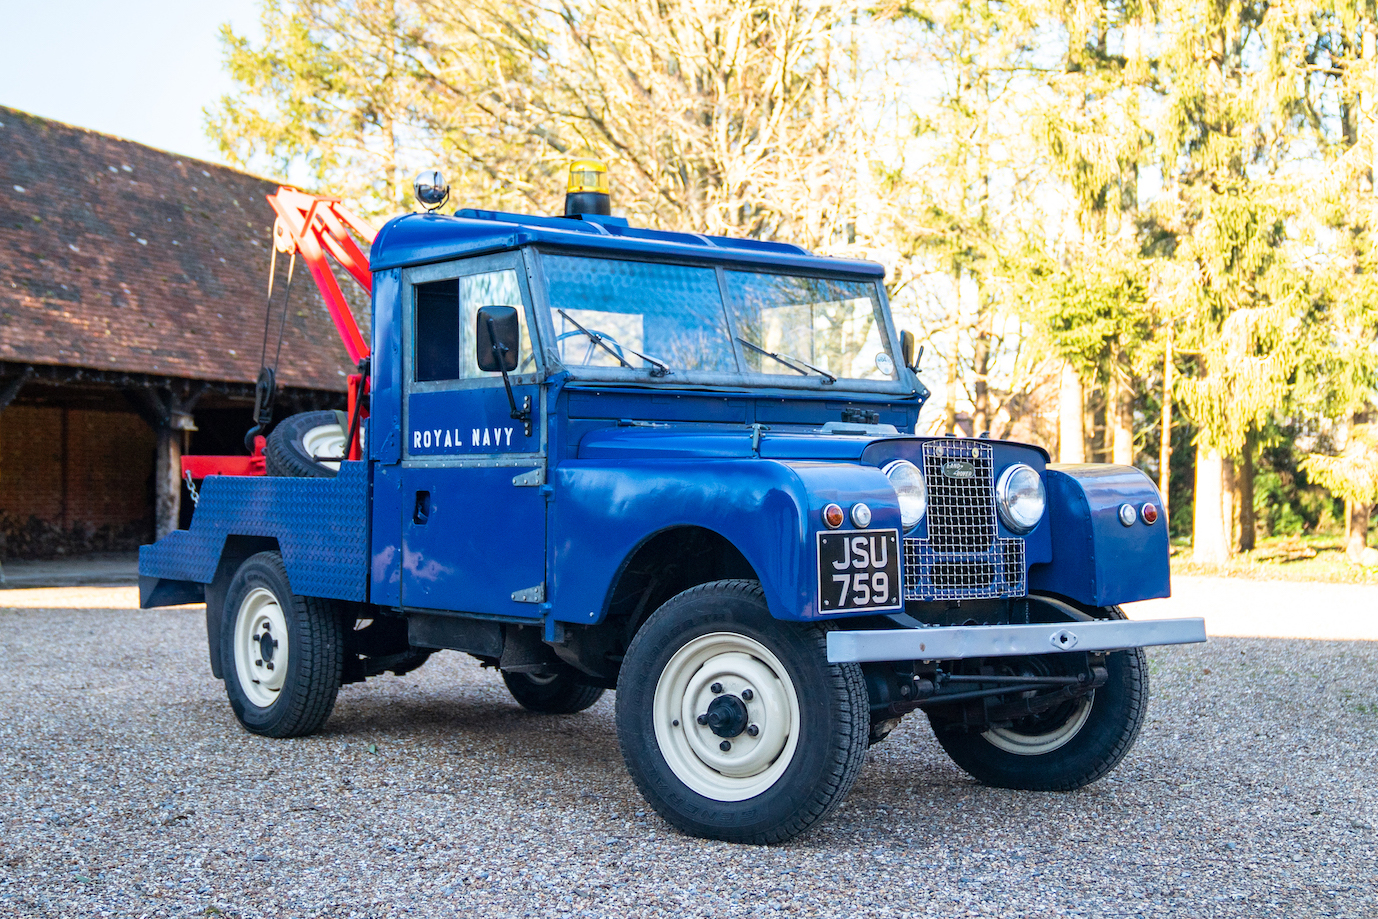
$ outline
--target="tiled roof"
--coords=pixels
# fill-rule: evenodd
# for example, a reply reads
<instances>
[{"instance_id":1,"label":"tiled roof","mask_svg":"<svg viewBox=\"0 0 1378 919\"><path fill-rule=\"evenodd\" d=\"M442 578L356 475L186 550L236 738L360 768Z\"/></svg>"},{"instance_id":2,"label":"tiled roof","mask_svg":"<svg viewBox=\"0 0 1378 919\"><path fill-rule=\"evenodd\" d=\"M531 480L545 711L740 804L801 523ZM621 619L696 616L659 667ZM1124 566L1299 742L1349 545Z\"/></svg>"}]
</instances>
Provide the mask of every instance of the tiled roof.
<instances>
[{"instance_id":1,"label":"tiled roof","mask_svg":"<svg viewBox=\"0 0 1378 919\"><path fill-rule=\"evenodd\" d=\"M265 198L277 185L254 176L0 107L0 360L233 382L253 382L259 370L273 213ZM351 366L304 262L298 261L278 378L283 386L342 391ZM368 339L366 299L355 298L355 315ZM278 283L285 281L287 258L278 257ZM343 288L354 285L344 272L336 270Z\"/></svg>"}]
</instances>

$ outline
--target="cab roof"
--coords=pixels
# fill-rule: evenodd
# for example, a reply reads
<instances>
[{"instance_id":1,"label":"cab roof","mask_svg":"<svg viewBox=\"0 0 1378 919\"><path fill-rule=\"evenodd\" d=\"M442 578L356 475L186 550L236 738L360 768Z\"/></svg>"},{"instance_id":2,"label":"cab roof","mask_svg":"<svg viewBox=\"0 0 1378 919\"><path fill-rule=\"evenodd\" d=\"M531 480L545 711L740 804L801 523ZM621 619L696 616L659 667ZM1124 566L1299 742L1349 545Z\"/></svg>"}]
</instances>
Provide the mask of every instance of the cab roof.
<instances>
[{"instance_id":1,"label":"cab roof","mask_svg":"<svg viewBox=\"0 0 1378 919\"><path fill-rule=\"evenodd\" d=\"M884 267L874 262L815 255L798 246L787 243L652 230L630 226L624 218L585 215L581 218L543 217L462 208L452 216L433 214L408 214L389 221L375 237L369 258L374 272L531 245L544 247L585 250L606 257L628 256L728 263L743 267L884 277Z\"/></svg>"}]
</instances>

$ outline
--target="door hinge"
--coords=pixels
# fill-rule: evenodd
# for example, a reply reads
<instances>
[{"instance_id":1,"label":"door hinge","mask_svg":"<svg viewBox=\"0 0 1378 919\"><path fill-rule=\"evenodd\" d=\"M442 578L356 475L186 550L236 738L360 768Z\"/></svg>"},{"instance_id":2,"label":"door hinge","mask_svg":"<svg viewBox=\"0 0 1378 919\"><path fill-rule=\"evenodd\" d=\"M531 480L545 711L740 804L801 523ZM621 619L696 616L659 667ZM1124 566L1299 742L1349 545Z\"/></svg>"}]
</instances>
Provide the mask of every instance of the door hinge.
<instances>
[{"instance_id":1,"label":"door hinge","mask_svg":"<svg viewBox=\"0 0 1378 919\"><path fill-rule=\"evenodd\" d=\"M539 584L535 586L511 593L511 599L516 602L529 603L543 603L545 600L545 588L544 584Z\"/></svg>"},{"instance_id":2,"label":"door hinge","mask_svg":"<svg viewBox=\"0 0 1378 919\"><path fill-rule=\"evenodd\" d=\"M515 476L512 480L513 485L519 487L540 486L546 484L545 471L544 467L530 470L522 474Z\"/></svg>"}]
</instances>

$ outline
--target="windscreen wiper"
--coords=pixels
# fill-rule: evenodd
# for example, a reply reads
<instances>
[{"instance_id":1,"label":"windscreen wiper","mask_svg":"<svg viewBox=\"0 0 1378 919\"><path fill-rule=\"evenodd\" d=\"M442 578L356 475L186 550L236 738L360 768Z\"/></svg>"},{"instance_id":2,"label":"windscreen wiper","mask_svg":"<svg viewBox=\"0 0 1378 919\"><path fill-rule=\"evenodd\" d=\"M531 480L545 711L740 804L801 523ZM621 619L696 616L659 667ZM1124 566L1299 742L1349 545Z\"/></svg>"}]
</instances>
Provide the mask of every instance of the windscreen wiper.
<instances>
[{"instance_id":1,"label":"windscreen wiper","mask_svg":"<svg viewBox=\"0 0 1378 919\"><path fill-rule=\"evenodd\" d=\"M579 331L586 335L592 342L610 354L624 367L635 370L636 368L606 343L607 337L584 327L570 316L562 309L557 309L560 315L574 326ZM642 353L618 341L618 346L623 350L629 352L647 362L653 365L654 369L649 373L653 376L662 376L669 375L672 371L668 365L658 359Z\"/></svg>"},{"instance_id":2,"label":"windscreen wiper","mask_svg":"<svg viewBox=\"0 0 1378 919\"><path fill-rule=\"evenodd\" d=\"M799 358L788 355L783 355L766 350L743 338L737 337L738 341L754 351L771 358L800 374L807 376L807 371L799 368L796 364L822 375L829 384L836 383L838 378L834 375Z\"/></svg>"}]
</instances>

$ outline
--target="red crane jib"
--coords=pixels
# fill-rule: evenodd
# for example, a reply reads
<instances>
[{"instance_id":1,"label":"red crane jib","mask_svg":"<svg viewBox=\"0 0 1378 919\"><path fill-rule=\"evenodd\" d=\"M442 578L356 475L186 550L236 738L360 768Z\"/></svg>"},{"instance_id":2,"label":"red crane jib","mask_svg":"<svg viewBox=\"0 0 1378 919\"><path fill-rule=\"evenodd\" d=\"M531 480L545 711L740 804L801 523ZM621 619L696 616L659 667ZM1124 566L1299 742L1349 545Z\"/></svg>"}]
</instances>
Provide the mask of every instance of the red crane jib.
<instances>
[{"instance_id":1,"label":"red crane jib","mask_svg":"<svg viewBox=\"0 0 1378 919\"><path fill-rule=\"evenodd\" d=\"M343 267L369 295L372 291L372 276L368 257L355 240L355 235L370 245L378 232L371 224L347 208L338 198L309 194L284 185L266 198L277 216L273 230L273 245L283 254L299 253L312 275L351 362L357 367L370 356L370 347L363 337L331 269L330 257ZM182 475L198 481L209 475L265 475L264 437L256 437L254 453L248 456L184 456L181 460ZM362 457L355 412L368 418L367 401L362 398L368 391L368 378L357 372L348 376L348 411L351 424L347 436L352 433L346 458L354 461Z\"/></svg>"}]
</instances>

